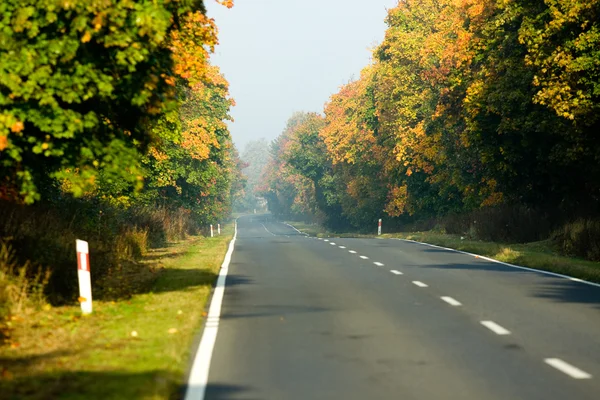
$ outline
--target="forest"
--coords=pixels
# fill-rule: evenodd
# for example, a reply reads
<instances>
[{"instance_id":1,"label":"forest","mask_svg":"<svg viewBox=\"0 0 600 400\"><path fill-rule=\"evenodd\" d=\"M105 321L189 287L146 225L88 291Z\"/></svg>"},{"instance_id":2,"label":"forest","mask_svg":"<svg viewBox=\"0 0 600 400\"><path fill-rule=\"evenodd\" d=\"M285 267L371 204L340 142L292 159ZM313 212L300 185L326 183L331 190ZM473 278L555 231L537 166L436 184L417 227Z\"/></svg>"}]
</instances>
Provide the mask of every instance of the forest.
<instances>
[{"instance_id":1,"label":"forest","mask_svg":"<svg viewBox=\"0 0 600 400\"><path fill-rule=\"evenodd\" d=\"M438 229L476 239L509 242L551 241L564 253L599 261L600 255L600 0L404 0L388 11L385 40L373 50L372 63L364 68L359 79L349 82L330 98L321 112L299 112L291 116L284 131L270 146L272 158L261 183L261 193L268 199L270 211L283 218L318 222L335 231L373 231L380 217L389 231Z\"/></svg>"},{"instance_id":2,"label":"forest","mask_svg":"<svg viewBox=\"0 0 600 400\"><path fill-rule=\"evenodd\" d=\"M193 234L205 233L208 225L229 219L234 200L243 194L242 165L227 128L234 100L229 95L228 83L209 57L217 43L217 26L207 15L202 1L186 0L144 2L113 0L99 2L11 0L0 3L0 179L0 329L4 318L28 307L30 300L61 304L77 302L75 239L88 240L93 264L94 296L99 299L124 298L136 292L141 276L153 276L146 266L136 262L149 248ZM232 1L218 1L229 8Z\"/></svg>"}]
</instances>

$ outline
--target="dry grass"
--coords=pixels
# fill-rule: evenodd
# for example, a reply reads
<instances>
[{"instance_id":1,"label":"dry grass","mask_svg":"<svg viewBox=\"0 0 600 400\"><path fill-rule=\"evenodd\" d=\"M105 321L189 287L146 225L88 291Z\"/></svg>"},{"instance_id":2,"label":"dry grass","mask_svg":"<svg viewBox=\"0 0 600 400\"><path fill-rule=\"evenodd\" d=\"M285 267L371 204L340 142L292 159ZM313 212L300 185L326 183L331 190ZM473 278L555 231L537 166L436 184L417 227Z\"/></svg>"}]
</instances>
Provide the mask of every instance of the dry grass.
<instances>
[{"instance_id":1,"label":"dry grass","mask_svg":"<svg viewBox=\"0 0 600 400\"><path fill-rule=\"evenodd\" d=\"M177 398L188 365L193 339L201 327L205 306L233 231L232 225L227 225L222 236L211 238L193 237L157 250L148 251L142 260L156 275L151 286L127 300L94 302L94 314L82 318L78 305L49 308L12 321L13 339L10 345L0 348L0 397L12 399L47 399L51 398L80 399L158 399Z\"/></svg>"}]
</instances>

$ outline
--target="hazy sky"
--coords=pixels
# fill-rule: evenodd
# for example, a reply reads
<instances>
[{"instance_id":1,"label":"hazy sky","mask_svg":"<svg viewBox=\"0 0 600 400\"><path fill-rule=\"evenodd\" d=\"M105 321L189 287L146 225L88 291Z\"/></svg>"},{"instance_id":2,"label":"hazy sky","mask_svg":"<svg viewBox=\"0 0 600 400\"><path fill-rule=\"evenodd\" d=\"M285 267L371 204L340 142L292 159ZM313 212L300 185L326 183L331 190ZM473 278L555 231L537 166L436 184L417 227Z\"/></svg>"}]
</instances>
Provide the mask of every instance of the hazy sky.
<instances>
[{"instance_id":1,"label":"hazy sky","mask_svg":"<svg viewBox=\"0 0 600 400\"><path fill-rule=\"evenodd\" d=\"M205 0L209 16L215 19L218 26L220 43L213 57L213 63L219 66L230 83L230 91L237 104L232 111L235 122L229 125L236 146L241 151L248 141L262 137L272 140L284 129L287 120L294 111L321 111L331 95L335 93L341 85L359 76L361 69L370 62L372 48L382 41L386 26L384 22L386 10L395 6L398 0L236 0L234 8L228 9L211 0Z\"/></svg>"}]
</instances>

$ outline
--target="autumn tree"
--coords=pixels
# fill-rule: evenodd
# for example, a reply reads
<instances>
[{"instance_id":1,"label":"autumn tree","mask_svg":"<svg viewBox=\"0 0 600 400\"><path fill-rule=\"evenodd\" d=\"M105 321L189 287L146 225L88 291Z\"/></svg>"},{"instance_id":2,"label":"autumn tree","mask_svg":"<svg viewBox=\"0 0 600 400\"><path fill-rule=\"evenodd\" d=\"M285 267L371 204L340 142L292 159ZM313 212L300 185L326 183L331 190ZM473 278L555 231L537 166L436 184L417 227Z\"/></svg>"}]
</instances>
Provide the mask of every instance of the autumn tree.
<instances>
[{"instance_id":1,"label":"autumn tree","mask_svg":"<svg viewBox=\"0 0 600 400\"><path fill-rule=\"evenodd\" d=\"M202 1L187 0L146 2L112 0L102 2L49 0L44 2L7 0L0 5L0 53L2 60L0 68L0 168L3 178L2 186L12 188L28 203L40 198L40 185L47 185L48 180L60 179L67 183L63 187L77 196L92 188L101 171L109 182L124 181L139 187L144 179L140 156L152 141L151 128L162 116L176 105L176 79L184 79L193 83L204 78L208 53L217 41L214 22L206 17Z\"/></svg>"}]
</instances>

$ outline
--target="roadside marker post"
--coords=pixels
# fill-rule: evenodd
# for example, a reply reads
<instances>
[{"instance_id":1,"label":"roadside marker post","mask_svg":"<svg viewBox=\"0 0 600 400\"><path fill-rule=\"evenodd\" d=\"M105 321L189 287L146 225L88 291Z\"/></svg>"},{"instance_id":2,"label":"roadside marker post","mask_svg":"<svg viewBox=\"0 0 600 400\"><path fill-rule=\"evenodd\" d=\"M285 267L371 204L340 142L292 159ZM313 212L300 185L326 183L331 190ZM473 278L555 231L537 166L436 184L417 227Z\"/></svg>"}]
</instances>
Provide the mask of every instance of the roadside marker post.
<instances>
[{"instance_id":1,"label":"roadside marker post","mask_svg":"<svg viewBox=\"0 0 600 400\"><path fill-rule=\"evenodd\" d=\"M378 235L381 235L382 233L382 219L379 219L378 222Z\"/></svg>"},{"instance_id":2,"label":"roadside marker post","mask_svg":"<svg viewBox=\"0 0 600 400\"><path fill-rule=\"evenodd\" d=\"M221 233L221 230L220 223L218 225L218 235L222 234Z\"/></svg>"},{"instance_id":3,"label":"roadside marker post","mask_svg":"<svg viewBox=\"0 0 600 400\"><path fill-rule=\"evenodd\" d=\"M89 257L89 246L87 241L76 239L76 247L78 270L78 275L80 302L83 315L84 314L92 314L92 298L91 281Z\"/></svg>"},{"instance_id":4,"label":"roadside marker post","mask_svg":"<svg viewBox=\"0 0 600 400\"><path fill-rule=\"evenodd\" d=\"M211 238L214 237L213 225L211 224L210 226L210 230Z\"/></svg>"}]
</instances>

